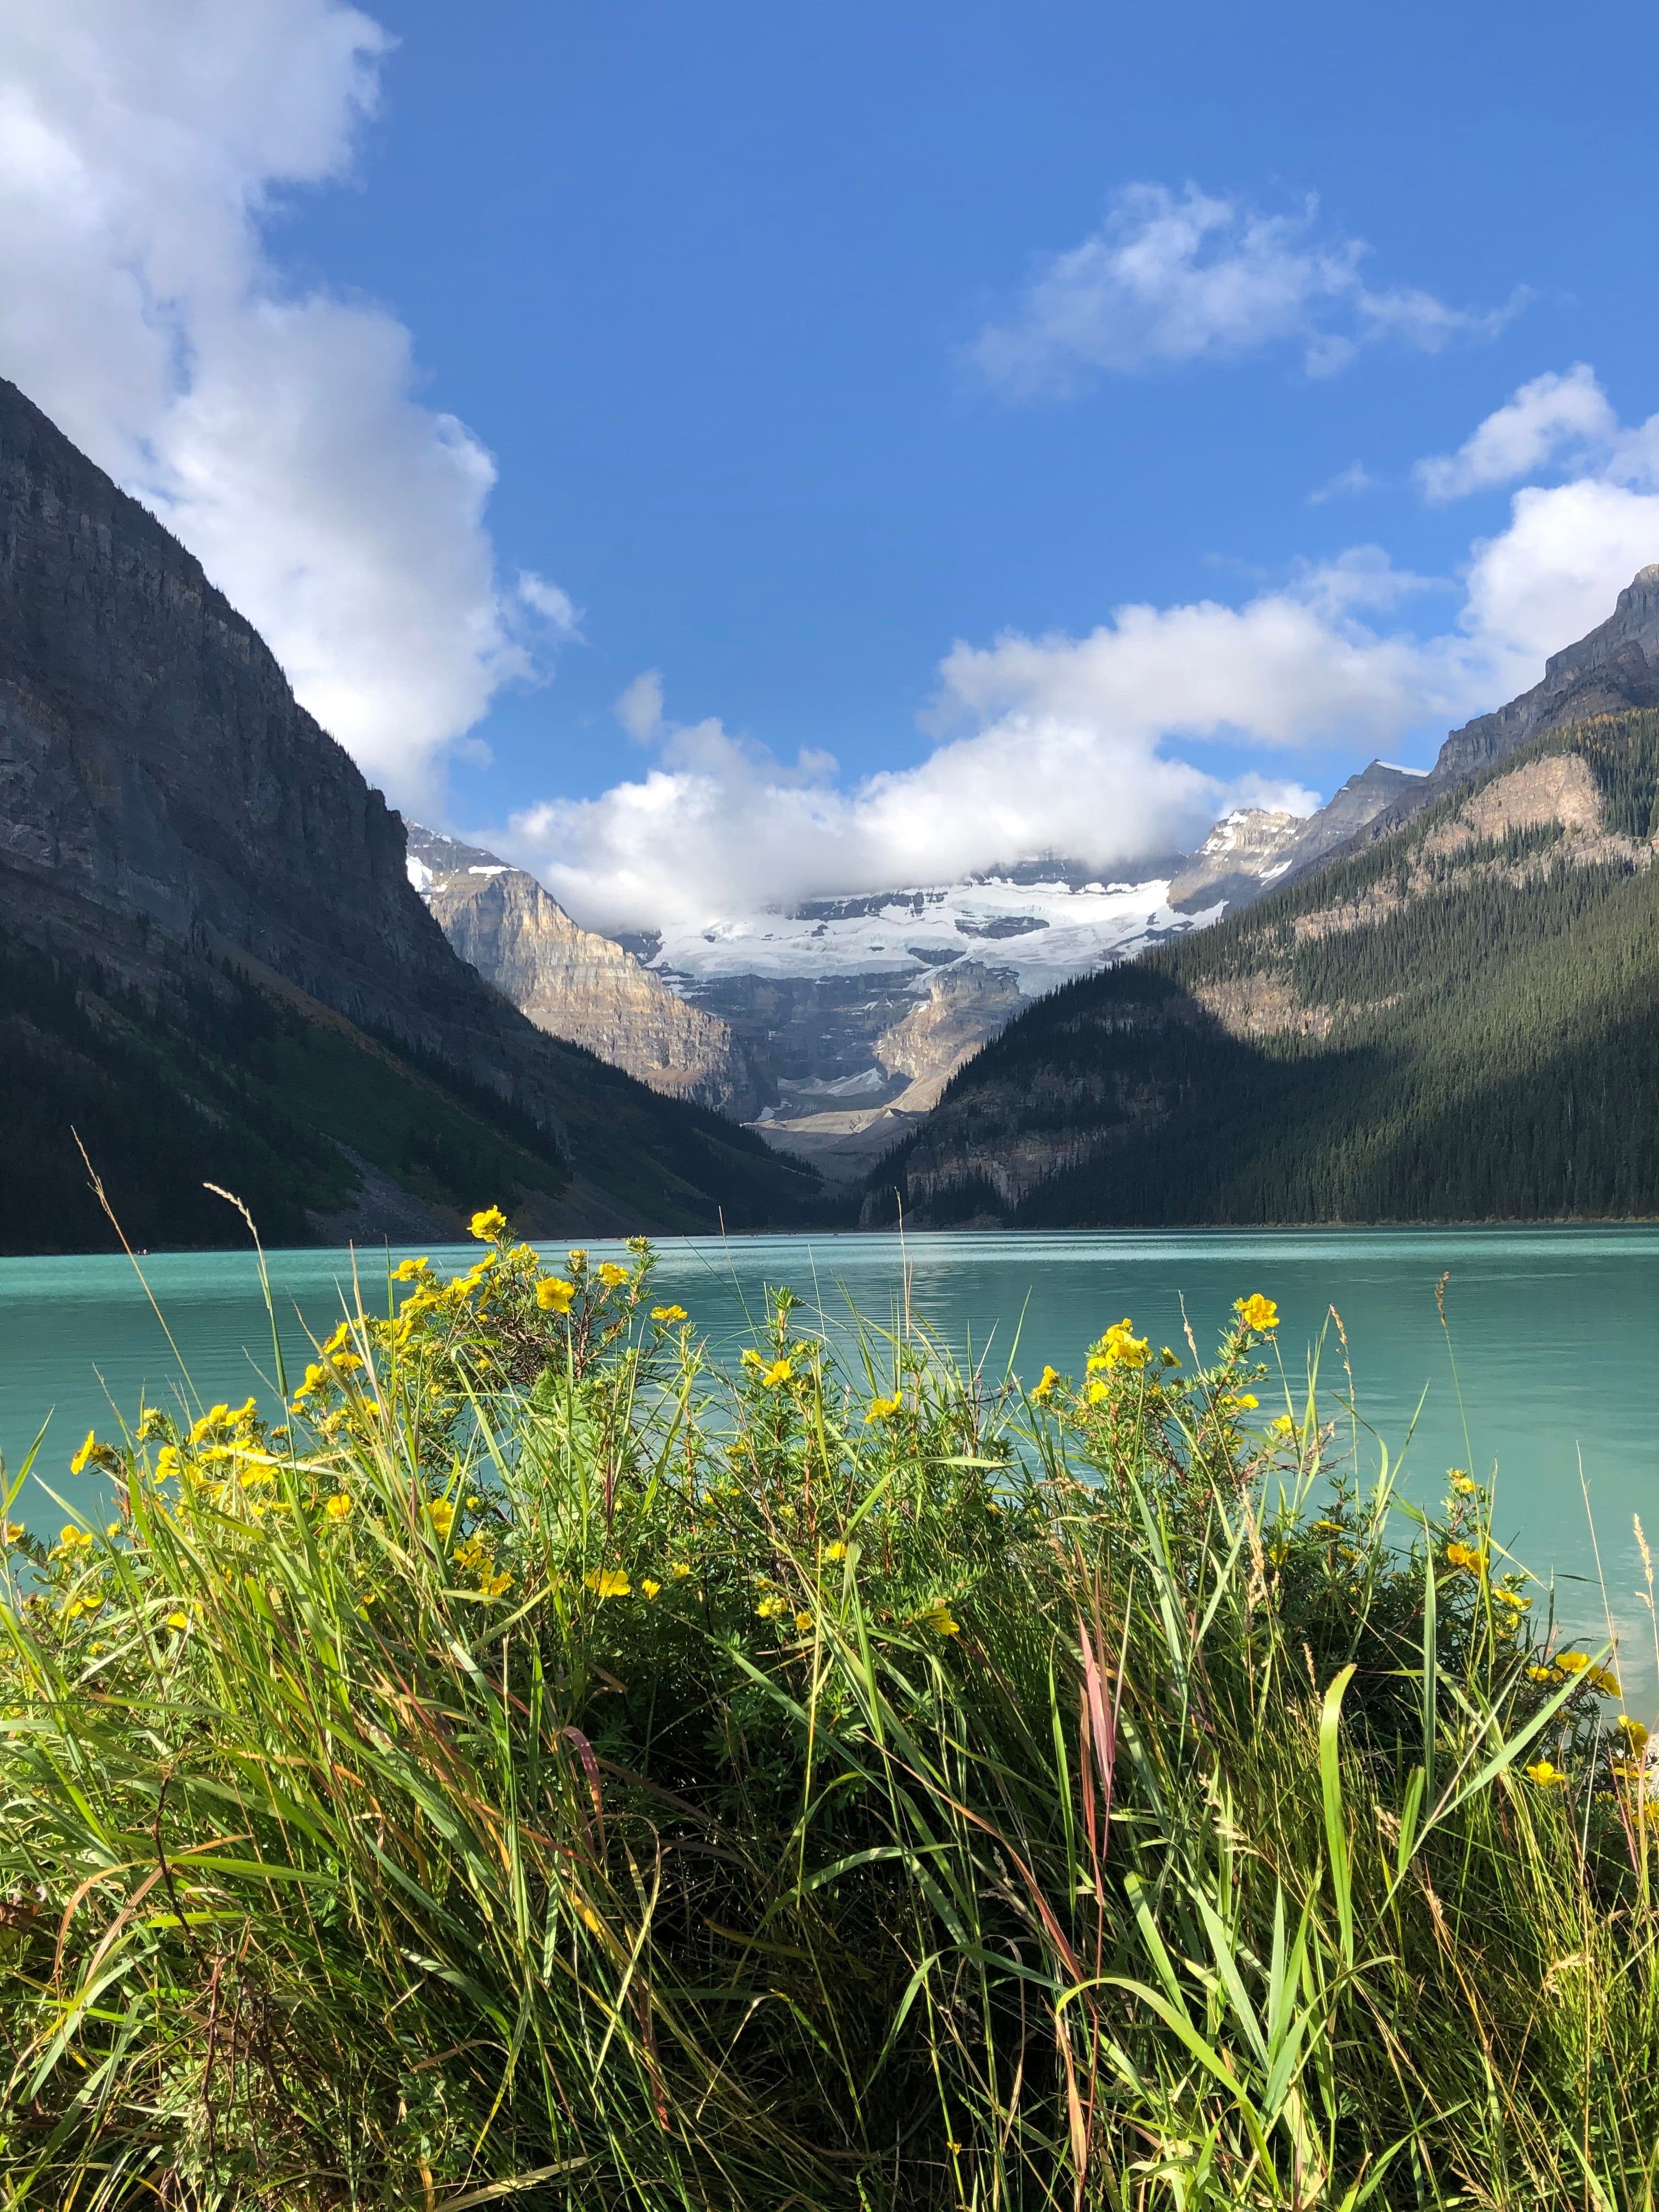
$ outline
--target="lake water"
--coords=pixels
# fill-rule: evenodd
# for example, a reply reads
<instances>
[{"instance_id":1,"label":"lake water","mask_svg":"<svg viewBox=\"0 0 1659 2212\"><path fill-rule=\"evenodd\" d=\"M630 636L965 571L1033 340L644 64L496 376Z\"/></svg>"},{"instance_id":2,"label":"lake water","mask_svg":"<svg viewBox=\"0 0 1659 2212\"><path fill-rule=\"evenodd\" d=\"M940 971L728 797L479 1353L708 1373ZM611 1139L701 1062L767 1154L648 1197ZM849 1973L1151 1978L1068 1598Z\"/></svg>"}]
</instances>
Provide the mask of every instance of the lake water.
<instances>
[{"instance_id":1,"label":"lake water","mask_svg":"<svg viewBox=\"0 0 1659 2212\"><path fill-rule=\"evenodd\" d=\"M908 1259L914 1307L950 1341L1035 1379L1045 1361L1077 1373L1091 1340L1121 1316L1183 1353L1183 1310L1206 1355L1236 1297L1259 1290L1279 1301L1285 1367L1295 1375L1332 1305L1345 1324L1360 1417L1398 1453L1425 1389L1428 1396L1404 1463L1402 1489L1426 1503L1439 1500L1448 1466L1468 1465L1497 1486L1496 1534L1535 1572L1556 1575L1560 1612L1587 1628L1602 1619L1596 1547L1628 1674L1650 1682L1655 1665L1632 1516L1659 1542L1659 1230L1555 1229L959 1236L844 1237L687 1240L662 1246L660 1282L722 1348L733 1352L768 1284L789 1283L836 1330L851 1303L879 1319L896 1309ZM0 1451L13 1468L50 1416L37 1472L64 1498L92 1500L92 1484L66 1472L80 1438L177 1387L179 1371L160 1322L127 1260L100 1257L0 1259ZM272 1346L251 1254L161 1255L143 1262L150 1289L203 1401L269 1395ZM287 1358L301 1363L350 1297L350 1255L309 1249L270 1256ZM58 1509L32 1484L21 1504L31 1525L57 1528ZM1462 1414L1433 1287L1448 1268L1447 1312L1463 1400ZM366 1303L386 1297L385 1253L361 1260ZM1326 1352L1325 1384L1346 1390L1335 1342ZM477 1247L432 1257L465 1265Z\"/></svg>"}]
</instances>

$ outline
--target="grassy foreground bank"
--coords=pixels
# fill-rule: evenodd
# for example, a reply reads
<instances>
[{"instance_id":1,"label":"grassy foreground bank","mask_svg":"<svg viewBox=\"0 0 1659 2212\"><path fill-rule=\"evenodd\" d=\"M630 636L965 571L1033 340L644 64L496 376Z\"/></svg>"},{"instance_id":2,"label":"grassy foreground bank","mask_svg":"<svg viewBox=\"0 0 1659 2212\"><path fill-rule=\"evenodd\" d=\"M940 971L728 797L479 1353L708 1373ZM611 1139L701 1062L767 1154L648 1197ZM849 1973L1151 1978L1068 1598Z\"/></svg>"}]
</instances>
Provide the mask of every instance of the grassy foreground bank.
<instances>
[{"instance_id":1,"label":"grassy foreground bank","mask_svg":"<svg viewBox=\"0 0 1659 2212\"><path fill-rule=\"evenodd\" d=\"M88 1442L117 1499L106 1526L68 1524L50 1553L9 1529L0 1686L0 2203L20 2208L673 2207L724 2212L1066 2207L1651 2206L1659 2145L1659 1984L1646 1742L1597 1650L1556 1648L1545 1593L1495 1551L1480 1488L1455 1472L1438 1520L1408 1517L1364 1431L1279 1369L1271 1302L1246 1297L1212 1365L1111 1326L1075 1383L1046 1370L1030 1390L958 1366L902 1318L837 1364L779 1292L732 1376L706 1361L691 1317L652 1298L649 1258L554 1272L483 1215L478 1265L457 1281L408 1265L284 1387L288 1425L267 1431L252 1405L137 1417L131 1438Z\"/></svg>"}]
</instances>

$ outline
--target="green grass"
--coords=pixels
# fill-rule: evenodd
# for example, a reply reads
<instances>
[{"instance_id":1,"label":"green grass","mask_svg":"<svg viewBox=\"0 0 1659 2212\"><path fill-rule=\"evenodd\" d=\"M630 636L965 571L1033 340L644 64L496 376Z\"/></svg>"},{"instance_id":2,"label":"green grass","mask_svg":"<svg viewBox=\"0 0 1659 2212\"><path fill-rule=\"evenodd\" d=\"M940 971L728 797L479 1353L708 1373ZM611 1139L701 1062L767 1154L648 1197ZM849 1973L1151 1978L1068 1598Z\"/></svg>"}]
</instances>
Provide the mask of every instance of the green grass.
<instances>
[{"instance_id":1,"label":"green grass","mask_svg":"<svg viewBox=\"0 0 1659 2212\"><path fill-rule=\"evenodd\" d=\"M1113 1331L1087 1376L1035 1386L957 1364L902 1313L836 1357L781 1291L735 1374L714 1370L678 1309L653 1309L645 1249L625 1275L575 1260L556 1278L501 1235L469 1278L380 1283L301 1379L289 1427L267 1432L251 1407L148 1417L91 1450L117 1497L106 1526L13 1545L0 1686L1 2203L19 2207L308 2207L1003 2208L1651 2206L1659 2133L1651 1827L1598 1651L1556 1667L1547 1592L1498 1555L1473 1485L1427 1521L1396 1500L1389 1457L1316 1374L1284 1375L1268 1315L1247 1309L1208 1367Z\"/></svg>"}]
</instances>

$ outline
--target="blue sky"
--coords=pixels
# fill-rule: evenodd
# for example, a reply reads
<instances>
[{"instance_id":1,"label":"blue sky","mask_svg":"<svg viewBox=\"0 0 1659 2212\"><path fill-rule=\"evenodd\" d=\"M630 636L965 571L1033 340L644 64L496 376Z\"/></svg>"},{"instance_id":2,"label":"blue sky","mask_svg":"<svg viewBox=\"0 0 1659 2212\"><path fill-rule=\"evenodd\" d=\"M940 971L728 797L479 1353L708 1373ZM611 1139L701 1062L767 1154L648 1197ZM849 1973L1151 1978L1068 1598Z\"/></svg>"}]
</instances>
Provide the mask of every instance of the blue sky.
<instances>
[{"instance_id":1,"label":"blue sky","mask_svg":"<svg viewBox=\"0 0 1659 2212\"><path fill-rule=\"evenodd\" d=\"M25 237L0 310L0 364L167 515L276 645L300 690L397 799L513 848L592 920L646 920L666 872L701 906L1015 857L1009 841L1072 842L1121 870L1239 799L1328 790L1374 752L1426 762L1446 726L1528 682L1659 546L1653 358L1658 149L1618 89L1651 75L1659 26L1631 12L1517 6L1111 9L1067 5L525 5L248 0L236 33L195 0L155 0L140 33L113 0L16 0L26 36L0 74L51 143L0 176ZM98 332L137 365L103 392L53 329ZM118 277L136 265L169 353L151 362ZM1532 386L1460 470L1422 472ZM101 195L97 222L66 213L65 162Z\"/></svg>"}]
</instances>

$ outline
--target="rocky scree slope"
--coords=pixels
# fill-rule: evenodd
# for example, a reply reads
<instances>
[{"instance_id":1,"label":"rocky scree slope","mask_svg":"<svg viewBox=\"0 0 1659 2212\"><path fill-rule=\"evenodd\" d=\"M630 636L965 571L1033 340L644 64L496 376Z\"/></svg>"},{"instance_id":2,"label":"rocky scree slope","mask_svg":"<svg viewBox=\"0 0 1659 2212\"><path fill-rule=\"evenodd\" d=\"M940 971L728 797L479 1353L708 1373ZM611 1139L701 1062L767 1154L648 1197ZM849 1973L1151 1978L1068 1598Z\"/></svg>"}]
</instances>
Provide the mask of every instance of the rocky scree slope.
<instances>
[{"instance_id":1,"label":"rocky scree slope","mask_svg":"<svg viewBox=\"0 0 1659 2212\"><path fill-rule=\"evenodd\" d=\"M680 998L618 942L579 927L534 877L485 851L411 823L408 834L408 872L411 882L457 952L546 1033L583 1046L665 1096L684 1098L743 1121L760 1110L755 1078L726 1023Z\"/></svg>"},{"instance_id":2,"label":"rocky scree slope","mask_svg":"<svg viewBox=\"0 0 1659 2212\"><path fill-rule=\"evenodd\" d=\"M1622 1217L1659 1212L1659 711L1601 714L1532 738L1385 834L1197 934L1059 991L1022 1016L957 1078L924 1128L872 1176L865 1219L890 1218L902 1192L908 1218L921 1223L980 1219L1024 1225Z\"/></svg>"},{"instance_id":3,"label":"rocky scree slope","mask_svg":"<svg viewBox=\"0 0 1659 2212\"><path fill-rule=\"evenodd\" d=\"M406 878L403 823L293 696L269 649L156 520L80 453L14 386L0 381L0 1133L9 1170L0 1191L0 1249L76 1249L109 1243L69 1131L86 1137L135 1243L224 1243L238 1224L199 1188L205 1176L242 1189L276 1241L373 1231L377 1188L414 1200L434 1230L454 1224L467 1205L516 1193L528 1219L561 1229L684 1225L789 1218L810 1182L717 1117L662 1099L577 1048L546 1038L454 954Z\"/></svg>"}]
</instances>

